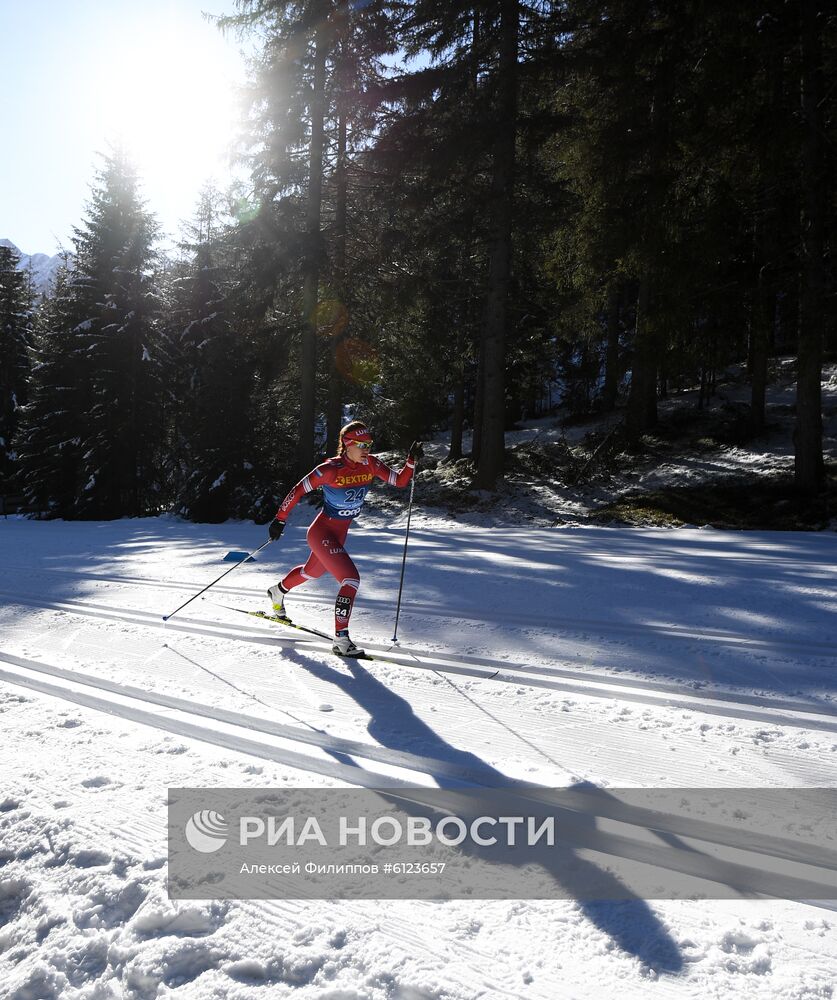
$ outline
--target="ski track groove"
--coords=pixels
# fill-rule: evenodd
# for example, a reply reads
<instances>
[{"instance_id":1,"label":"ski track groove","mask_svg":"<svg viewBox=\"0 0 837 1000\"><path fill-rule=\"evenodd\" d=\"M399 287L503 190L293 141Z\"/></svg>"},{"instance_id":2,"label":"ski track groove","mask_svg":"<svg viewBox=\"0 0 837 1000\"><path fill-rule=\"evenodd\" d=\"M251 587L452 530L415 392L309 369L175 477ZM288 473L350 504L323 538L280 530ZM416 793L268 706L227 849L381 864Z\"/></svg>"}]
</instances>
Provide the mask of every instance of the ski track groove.
<instances>
[{"instance_id":1,"label":"ski track groove","mask_svg":"<svg viewBox=\"0 0 837 1000\"><path fill-rule=\"evenodd\" d=\"M752 721L837 732L837 713L827 704L814 705L790 699L775 699L755 695L688 689L665 683L658 684L652 680L595 673L579 679L578 672L563 668L518 665L501 660L404 649L389 654L390 646L368 643L369 649L380 649L385 655L401 655L404 667L429 671L437 669L473 678L487 678L485 673L456 665L472 662L478 667L499 669L500 673L492 681L659 706L691 710ZM303 644L314 649L324 650L326 645L315 637L277 634L281 626L267 626L270 632L241 625L214 622L183 617L178 623L164 622L151 613L72 601L48 603L25 600L19 602L42 609L89 617L120 621L126 624L273 646L286 642ZM815 717L805 721L771 713L785 710ZM633 687L663 697L655 697L629 690ZM762 712L741 708L747 704L763 708ZM832 716L834 721L814 718L817 716ZM415 660L417 656L425 657L428 662ZM503 674L503 669L512 672L507 676Z\"/></svg>"},{"instance_id":2,"label":"ski track groove","mask_svg":"<svg viewBox=\"0 0 837 1000\"><path fill-rule=\"evenodd\" d=\"M560 772L542 768L536 779L559 785L565 783L564 772L577 779L590 778L590 761L594 762L594 772L613 775L612 784L632 784L638 764L647 753L649 739L658 745L660 755L667 761L658 780L667 785L673 781L684 786L695 784L695 767L709 767L733 785L739 783L733 776L745 769L751 780L794 784L798 777L806 784L830 785L832 775L826 761L812 765L812 757L801 767L796 753L771 746L772 734L768 730L764 744L760 744L761 734L746 730L731 736L744 755L734 759L717 751L711 732L708 741L687 717L688 729L672 729L645 715L619 713L619 738L602 743L599 721L587 718L581 702L571 709L548 717L541 711L502 717L502 709L493 708L500 716L489 727L490 738L469 749L479 754L489 753L503 762L504 778L520 781L531 768L531 755L521 754L522 744L516 733L503 731L507 724L530 732L541 757L553 764L558 757ZM477 706L464 708L454 694L448 699L438 700L430 720L446 741L480 715ZM369 751L367 743L366 760L371 756L388 766L406 766L424 773L473 778L426 754L417 757L394 750ZM253 707L244 690L238 691L244 709ZM334 746L340 752L352 752L351 742ZM411 684L421 684L418 676L406 678ZM262 704L266 709L281 712L278 707ZM292 738L291 730L285 730L284 737ZM583 756L579 754L578 747L586 748ZM333 700L332 691L323 695ZM793 775L794 782L788 782L787 775Z\"/></svg>"},{"instance_id":3,"label":"ski track groove","mask_svg":"<svg viewBox=\"0 0 837 1000\"><path fill-rule=\"evenodd\" d=\"M300 755L292 751L280 750L277 756L276 748L247 739L232 739L207 727L158 716L104 699L84 696L77 692L42 681L14 675L0 668L0 679L58 698L108 713L119 718L130 718L156 728L194 738L202 742L300 767ZM191 704L169 696L155 695L113 683L82 677L74 672L5 656L20 669L48 674L50 677L116 694L120 698L176 708L182 715L197 714ZM250 732L249 723L262 723L258 719L208 709L203 715ZM743 843L730 838L730 831L706 824L707 829L711 828L709 837L694 833L699 825L692 821L687 835L710 841L721 832L724 839L717 842L730 847L742 847ZM313 765L309 770L353 784L351 778L358 777L355 769L343 768L349 775L344 777L329 764L302 761ZM358 782L365 787L403 787L403 782L369 771L370 780ZM540 799L549 793L549 787L520 788L521 797ZM461 785L483 785L471 772L454 767ZM617 815L605 811L612 818L623 819L626 814L617 807ZM682 834L683 830L664 828L664 832ZM520 783L509 781L512 790ZM297 733L297 739L307 734Z\"/></svg>"},{"instance_id":4,"label":"ski track groove","mask_svg":"<svg viewBox=\"0 0 837 1000\"><path fill-rule=\"evenodd\" d=\"M171 695L137 688L98 677L16 656L0 650L0 661L52 677L180 712L214 720L290 741L300 742L322 750L365 759L439 778L446 777L475 784L482 784L474 771L444 760L392 749L332 735L312 729L308 731L282 723L213 706L208 706Z\"/></svg>"},{"instance_id":5,"label":"ski track groove","mask_svg":"<svg viewBox=\"0 0 837 1000\"><path fill-rule=\"evenodd\" d=\"M677 625L670 623L620 623L607 619L594 619L553 616L547 624L542 617L516 611L505 613L500 609L492 612L492 621L503 622L516 626L529 625L541 628L552 633L560 629L568 633L582 633L592 631L599 633L635 636L655 635L663 639L712 642L719 644L815 655L837 658L836 642L826 642L745 636L730 630ZM446 604L443 610L436 604L423 604L411 602L403 613L450 619L466 619L485 625L485 617L472 608ZM264 603L263 592L248 589L219 586L215 592ZM9 591L0 591L0 595L13 599L20 603L43 607L48 603L34 595L27 595ZM178 586L169 582L139 579L126 581L109 577L100 579L154 588ZM370 608L391 608L391 601L366 595L363 606ZM323 599L315 595L295 595L294 602L316 606L323 604ZM153 613L131 609L131 613L146 614L151 618L159 617ZM80 580L98 579L94 576L78 574ZM180 590L190 587L201 588L197 584L184 584ZM74 572L48 568L46 572ZM67 598L64 603L69 603L73 598Z\"/></svg>"},{"instance_id":6,"label":"ski track groove","mask_svg":"<svg viewBox=\"0 0 837 1000\"><path fill-rule=\"evenodd\" d=\"M269 760L307 772L317 773L352 786L358 784L364 787L403 787L404 781L372 771L306 756L296 751L280 748L245 737L216 731L208 727L150 712L144 709L121 705L117 702L60 686L26 674L15 674L0 668L0 680L89 708L188 738L215 745L234 752ZM44 672L16 664L12 664L23 670L38 674ZM137 701L132 695L124 694L116 696Z\"/></svg>"},{"instance_id":7,"label":"ski track groove","mask_svg":"<svg viewBox=\"0 0 837 1000\"><path fill-rule=\"evenodd\" d=\"M798 699L769 698L740 692L707 691L700 687L694 687L684 692L685 685L619 673L615 674L605 674L593 671L586 678L594 684L625 686L648 689L656 693L686 694L690 697L732 701L738 704L750 704L774 709L783 708L815 714L834 714L837 718L837 711L831 704L808 705ZM430 650L419 650L397 644L368 641L363 644L368 648L386 655L401 657L407 666L411 657L423 657L443 663L465 663L492 669L507 670L527 675L556 677L576 681L585 676L581 669L534 664L528 665L501 658L490 658L461 653L453 654ZM247 626L219 621L218 626L248 632ZM267 624L265 635L277 635L282 626ZM300 641L316 642L314 637Z\"/></svg>"},{"instance_id":8,"label":"ski track groove","mask_svg":"<svg viewBox=\"0 0 837 1000\"><path fill-rule=\"evenodd\" d=\"M512 972L503 975L509 985L486 981L482 970L491 966L491 954L474 946L459 935L445 948L445 957L460 967L467 962L471 968L465 971L450 969L446 983L460 988L463 996L472 997L505 995L511 997L520 997L518 989L510 983ZM400 943L405 953L415 956L420 949L424 960L431 964L439 957L438 941L427 941L419 937L412 922L399 917L390 910L385 928L379 921L363 915L363 933L370 934L383 930L389 941ZM235 907L256 916L267 940L275 938L277 930L289 935L298 924L299 906L305 906L305 900L295 906L278 902L240 901ZM123 846L132 848L135 856L141 856L144 849L147 857L154 854L153 847L159 843L160 828L147 822L131 824L133 834L131 838L122 837ZM90 806L85 810L86 822L75 825L78 830L84 828L93 842L101 835L101 828L96 826L95 819L91 814L96 797L91 795ZM547 988L530 989L526 990L526 996L547 998L555 995L554 990ZM474 978L480 980L480 992L474 993ZM119 835L125 826L110 833ZM225 923L235 918L232 913Z\"/></svg>"}]
</instances>

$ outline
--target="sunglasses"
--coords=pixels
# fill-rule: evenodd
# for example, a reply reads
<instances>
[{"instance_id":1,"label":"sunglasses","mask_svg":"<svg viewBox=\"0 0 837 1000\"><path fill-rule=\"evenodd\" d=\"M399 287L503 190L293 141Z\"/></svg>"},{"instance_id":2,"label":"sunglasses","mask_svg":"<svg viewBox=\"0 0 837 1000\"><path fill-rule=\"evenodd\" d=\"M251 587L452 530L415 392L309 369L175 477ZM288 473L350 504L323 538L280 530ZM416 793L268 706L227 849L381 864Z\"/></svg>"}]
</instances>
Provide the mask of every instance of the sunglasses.
<instances>
[{"instance_id":1,"label":"sunglasses","mask_svg":"<svg viewBox=\"0 0 837 1000\"><path fill-rule=\"evenodd\" d=\"M363 450L371 450L373 443L372 441L351 441L347 443L347 447L351 446L355 446Z\"/></svg>"}]
</instances>

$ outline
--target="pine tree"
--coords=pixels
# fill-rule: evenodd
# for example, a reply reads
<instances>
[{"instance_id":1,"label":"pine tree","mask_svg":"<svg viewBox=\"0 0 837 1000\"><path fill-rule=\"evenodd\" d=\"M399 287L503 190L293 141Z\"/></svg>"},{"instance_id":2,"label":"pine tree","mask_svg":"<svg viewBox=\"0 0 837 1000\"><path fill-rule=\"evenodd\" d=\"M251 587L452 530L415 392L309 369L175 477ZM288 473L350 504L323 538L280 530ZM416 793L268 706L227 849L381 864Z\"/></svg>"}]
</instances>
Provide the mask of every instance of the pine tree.
<instances>
[{"instance_id":1,"label":"pine tree","mask_svg":"<svg viewBox=\"0 0 837 1000\"><path fill-rule=\"evenodd\" d=\"M276 0L241 0L239 13L221 23L261 30L263 41L251 84L246 159L252 173L257 212L243 227L242 242L250 246L251 259L261 258L262 315L271 316L278 330L274 353L288 356L297 374L296 387L282 396L285 409L292 406L297 414L297 471L308 471L325 436L321 416L324 410L332 443L342 416L342 380L337 356L355 313L347 263L353 231L352 202L359 183L351 161L374 131L375 84L379 76L378 58L393 45L386 32L385 4L377 2L360 5L342 0L309 0L293 4ZM266 288L272 270L273 288Z\"/></svg>"},{"instance_id":2,"label":"pine tree","mask_svg":"<svg viewBox=\"0 0 837 1000\"><path fill-rule=\"evenodd\" d=\"M744 38L750 21L747 11L718 4L703 5L700 18L691 4L665 6L641 0L616 0L605 5L579 2L574 6L579 25L567 47L573 78L562 98L576 121L560 154L561 168L578 201L555 243L555 272L569 300L579 334L600 345L605 364L602 404L613 407L621 374L623 345L629 348L630 391L627 410L627 432L634 442L657 422L657 398L667 392L668 383L700 378L702 389L708 391L714 372L741 353L747 324L747 297L743 293L750 254L744 162L742 93L753 77Z\"/></svg>"},{"instance_id":3,"label":"pine tree","mask_svg":"<svg viewBox=\"0 0 837 1000\"><path fill-rule=\"evenodd\" d=\"M222 20L222 25L263 29L264 42L251 86L249 157L264 230L285 244L279 255L291 264L297 286L298 303L294 326L298 341L298 403L297 464L299 470L308 470L314 462L315 446L317 342L317 307L323 256L321 221L324 134L326 107L326 62L333 40L330 0L304 0L300 4L278 0L241 0L239 14ZM281 218L281 231L274 225Z\"/></svg>"},{"instance_id":4,"label":"pine tree","mask_svg":"<svg viewBox=\"0 0 837 1000\"><path fill-rule=\"evenodd\" d=\"M33 299L30 285L25 272L18 270L20 258L10 247L0 244L0 495L15 489L16 454L14 442L21 409L27 401L27 382L30 365L29 353L33 337Z\"/></svg>"},{"instance_id":5,"label":"pine tree","mask_svg":"<svg viewBox=\"0 0 837 1000\"><path fill-rule=\"evenodd\" d=\"M194 521L220 522L232 515L243 516L249 507L244 488L250 478L249 428L252 363L246 339L234 324L228 295L232 282L221 196L209 186L201 193L195 219L184 227L184 239L179 246L183 257L172 269L166 322L168 343L167 406L169 480L175 508Z\"/></svg>"},{"instance_id":6,"label":"pine tree","mask_svg":"<svg viewBox=\"0 0 837 1000\"><path fill-rule=\"evenodd\" d=\"M66 254L52 290L43 301L37 313L28 401L24 409L17 439L20 467L20 480L28 504L36 510L50 516L71 517L82 486L81 475L82 440L86 432L90 398L90 370L80 341L85 331L86 313L73 281L72 264Z\"/></svg>"},{"instance_id":7,"label":"pine tree","mask_svg":"<svg viewBox=\"0 0 837 1000\"><path fill-rule=\"evenodd\" d=\"M55 294L48 301L36 346L31 398L21 439L21 456L26 491L35 504L62 516L99 517L135 516L157 510L162 502L161 463L162 432L161 377L162 361L156 317L159 305L153 277L155 223L139 197L137 179L123 152L118 150L106 156L93 187L86 220L75 232L75 252L71 269L64 271Z\"/></svg>"},{"instance_id":8,"label":"pine tree","mask_svg":"<svg viewBox=\"0 0 837 1000\"><path fill-rule=\"evenodd\" d=\"M815 496L825 486L821 382L824 333L826 279L826 231L827 167L823 137L825 121L823 107L825 96L823 65L822 33L827 18L818 0L803 0L800 4L800 84L804 132L800 161L800 285L797 395L796 399L797 417L794 433L794 472L797 489L806 496Z\"/></svg>"},{"instance_id":9,"label":"pine tree","mask_svg":"<svg viewBox=\"0 0 837 1000\"><path fill-rule=\"evenodd\" d=\"M92 193L87 219L75 232L75 269L73 283L80 301L89 311L81 333L90 373L91 398L88 424L83 442L82 465L83 486L75 506L80 517L138 516L156 510L162 501L161 454L163 435L161 399L161 357L157 317L159 302L153 271L155 255L152 249L158 226L140 198L137 176L123 151L117 150L105 158Z\"/></svg>"},{"instance_id":10,"label":"pine tree","mask_svg":"<svg viewBox=\"0 0 837 1000\"><path fill-rule=\"evenodd\" d=\"M481 445L475 483L484 488L493 488L504 469L506 394L505 375L509 320L509 305L512 262L512 222L514 206L516 151L518 119L518 99L520 12L518 0L501 0L496 81L497 120L492 162L491 241L489 256L489 281L484 307L482 354L483 366L483 401Z\"/></svg>"},{"instance_id":11,"label":"pine tree","mask_svg":"<svg viewBox=\"0 0 837 1000\"><path fill-rule=\"evenodd\" d=\"M434 352L448 358L447 392L452 426L451 460L461 456L462 427L467 415L474 428L472 450L479 486L492 486L503 473L504 433L523 397L531 396L532 380L517 386L513 369L531 371L529 360L547 339L545 297L539 292L536 256L545 222L556 210L535 147L544 140L546 101L540 96L554 86L557 51L547 5L510 0L503 2L441 6L428 1L404 5L398 35L407 54L419 60L419 66L397 76L387 89L400 100L395 113L386 118L374 148L381 169L396 174L390 211L397 225L408 221L406 237L414 246L398 246L399 268L412 267L413 304L420 302L422 282L426 282L425 334ZM440 384L429 376L425 391L435 396ZM550 365L542 366L541 385L549 383Z\"/></svg>"}]
</instances>

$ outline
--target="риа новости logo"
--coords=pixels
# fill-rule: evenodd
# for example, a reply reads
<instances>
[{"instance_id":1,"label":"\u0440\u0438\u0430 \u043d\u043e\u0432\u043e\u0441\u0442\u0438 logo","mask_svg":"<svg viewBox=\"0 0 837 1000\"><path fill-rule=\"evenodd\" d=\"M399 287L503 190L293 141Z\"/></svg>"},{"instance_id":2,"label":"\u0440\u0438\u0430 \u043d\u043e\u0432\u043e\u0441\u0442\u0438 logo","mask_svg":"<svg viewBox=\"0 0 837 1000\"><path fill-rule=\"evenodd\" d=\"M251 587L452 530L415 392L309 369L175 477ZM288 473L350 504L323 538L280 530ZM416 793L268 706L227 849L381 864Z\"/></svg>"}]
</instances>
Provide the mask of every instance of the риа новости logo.
<instances>
[{"instance_id":1,"label":"\u0440\u0438\u0430 \u043d\u043e\u0432\u043e\u0441\u0442\u0438 logo","mask_svg":"<svg viewBox=\"0 0 837 1000\"><path fill-rule=\"evenodd\" d=\"M226 842L227 838L228 824L221 813L209 810L202 810L190 817L185 826L185 832L186 840L192 848L201 853L211 853L220 849Z\"/></svg>"}]
</instances>

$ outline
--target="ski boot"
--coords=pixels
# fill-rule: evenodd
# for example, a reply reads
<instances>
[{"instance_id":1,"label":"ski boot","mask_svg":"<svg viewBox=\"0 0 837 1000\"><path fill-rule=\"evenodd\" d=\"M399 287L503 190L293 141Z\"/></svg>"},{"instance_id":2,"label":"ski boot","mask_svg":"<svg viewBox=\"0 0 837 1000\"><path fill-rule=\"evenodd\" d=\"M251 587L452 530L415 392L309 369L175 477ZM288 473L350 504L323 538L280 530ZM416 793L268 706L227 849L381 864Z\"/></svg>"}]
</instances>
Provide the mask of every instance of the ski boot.
<instances>
[{"instance_id":1,"label":"ski boot","mask_svg":"<svg viewBox=\"0 0 837 1000\"><path fill-rule=\"evenodd\" d=\"M275 616L281 618L288 618L287 612L284 605L284 597L286 592L281 588L281 584L278 583L267 590L267 594L272 604L273 611Z\"/></svg>"},{"instance_id":2,"label":"ski boot","mask_svg":"<svg viewBox=\"0 0 837 1000\"><path fill-rule=\"evenodd\" d=\"M361 657L365 656L365 651L355 645L348 633L347 629L336 634L332 649L335 654L346 657Z\"/></svg>"}]
</instances>

